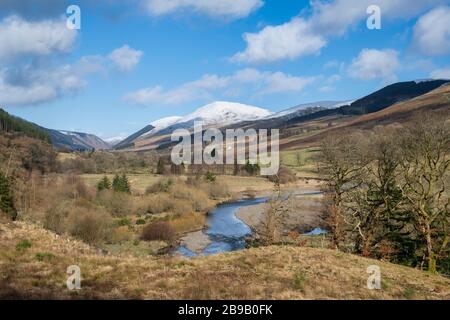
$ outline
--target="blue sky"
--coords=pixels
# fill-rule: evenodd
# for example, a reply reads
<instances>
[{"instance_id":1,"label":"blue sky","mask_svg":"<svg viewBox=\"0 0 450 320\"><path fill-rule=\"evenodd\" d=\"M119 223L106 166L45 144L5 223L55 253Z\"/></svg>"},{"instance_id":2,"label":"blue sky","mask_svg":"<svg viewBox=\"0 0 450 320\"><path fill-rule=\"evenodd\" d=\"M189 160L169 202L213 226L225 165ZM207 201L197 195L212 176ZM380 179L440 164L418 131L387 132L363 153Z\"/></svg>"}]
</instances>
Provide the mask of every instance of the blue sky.
<instances>
[{"instance_id":1,"label":"blue sky","mask_svg":"<svg viewBox=\"0 0 450 320\"><path fill-rule=\"evenodd\" d=\"M72 1L68 3L62 0L21 1L3 0L0 4L0 105L12 113L50 128L82 131L96 134L104 138L123 137L162 117L187 114L203 105L216 100L240 102L277 111L303 103L324 100L347 100L360 97L392 82L428 78L450 78L450 0L444 0L332 0L311 2L287 0L138 0ZM78 4L81 10L81 30L67 30L65 10L69 4ZM367 29L367 6L377 4L381 11L381 30Z\"/></svg>"}]
</instances>

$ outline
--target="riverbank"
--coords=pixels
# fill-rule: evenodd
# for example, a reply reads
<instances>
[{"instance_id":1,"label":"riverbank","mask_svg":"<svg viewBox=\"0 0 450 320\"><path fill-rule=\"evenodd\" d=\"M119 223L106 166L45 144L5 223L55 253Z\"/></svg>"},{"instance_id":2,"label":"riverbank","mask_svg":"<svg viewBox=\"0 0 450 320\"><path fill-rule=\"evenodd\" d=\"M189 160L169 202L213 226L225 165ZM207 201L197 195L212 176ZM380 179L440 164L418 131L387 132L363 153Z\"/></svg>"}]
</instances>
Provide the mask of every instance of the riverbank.
<instances>
[{"instance_id":1,"label":"riverbank","mask_svg":"<svg viewBox=\"0 0 450 320\"><path fill-rule=\"evenodd\" d=\"M450 299L450 280L444 277L427 273L416 269L327 249L286 246L277 246L254 248L232 253L187 259L180 257L145 257L123 256L111 254L105 256L93 248L75 239L59 236L36 225L23 222L0 223L0 299L171 299L398 299ZM81 290L71 291L66 288L67 275L66 270L69 265L78 265L82 273ZM367 290L367 268L373 265L379 266L382 273L382 290ZM28 248L17 249L18 244L25 239L31 244Z\"/></svg>"},{"instance_id":2,"label":"riverbank","mask_svg":"<svg viewBox=\"0 0 450 320\"><path fill-rule=\"evenodd\" d=\"M322 196L319 190L310 188L301 188L303 189L291 190L284 190L284 196L290 196L286 201L287 207L287 211L282 222L282 227L284 234L294 230L300 233L305 233L317 228L324 228L324 222L321 216L321 212L322 208L321 201ZM270 207L270 203L263 203L252 206L241 207L236 213L236 217L249 226L255 234L253 236L258 237L257 233L261 226L265 218L265 214Z\"/></svg>"}]
</instances>

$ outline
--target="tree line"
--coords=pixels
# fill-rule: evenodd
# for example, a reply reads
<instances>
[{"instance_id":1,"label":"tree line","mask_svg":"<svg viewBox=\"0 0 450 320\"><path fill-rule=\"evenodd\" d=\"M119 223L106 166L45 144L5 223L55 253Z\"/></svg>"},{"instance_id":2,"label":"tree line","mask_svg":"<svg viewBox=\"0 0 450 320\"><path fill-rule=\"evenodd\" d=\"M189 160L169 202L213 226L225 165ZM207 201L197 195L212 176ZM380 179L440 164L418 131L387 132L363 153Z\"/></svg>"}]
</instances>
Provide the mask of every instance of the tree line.
<instances>
[{"instance_id":1,"label":"tree line","mask_svg":"<svg viewBox=\"0 0 450 320\"><path fill-rule=\"evenodd\" d=\"M432 272L450 273L450 202L449 198L450 168L450 130L444 114L422 114L403 126L385 127L369 132L350 133L339 137L329 137L322 142L319 168L327 180L324 189L324 209L325 217L332 235L333 245L338 249L363 255L426 269Z\"/></svg>"}]
</instances>

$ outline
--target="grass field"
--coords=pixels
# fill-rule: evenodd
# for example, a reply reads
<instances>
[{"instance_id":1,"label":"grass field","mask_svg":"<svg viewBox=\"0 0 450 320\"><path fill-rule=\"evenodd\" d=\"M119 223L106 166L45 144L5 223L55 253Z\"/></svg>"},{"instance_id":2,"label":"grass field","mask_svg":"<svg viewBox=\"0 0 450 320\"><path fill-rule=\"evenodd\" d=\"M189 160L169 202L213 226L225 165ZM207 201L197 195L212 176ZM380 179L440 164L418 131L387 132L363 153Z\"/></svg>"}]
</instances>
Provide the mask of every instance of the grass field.
<instances>
[{"instance_id":1,"label":"grass field","mask_svg":"<svg viewBox=\"0 0 450 320\"><path fill-rule=\"evenodd\" d=\"M280 156L280 160L281 164L297 172L297 175L301 177L312 178L318 178L317 166L315 158L319 152L319 148L315 147L310 148L301 149L295 150L291 150L281 151Z\"/></svg>"},{"instance_id":2,"label":"grass field","mask_svg":"<svg viewBox=\"0 0 450 320\"><path fill-rule=\"evenodd\" d=\"M248 189L252 189L256 191L267 191L273 189L273 184L265 178L261 177L249 177L239 176L221 175L216 178L217 180L226 184L231 192L236 193L242 192ZM145 193L146 188L154 184L166 176L151 174L127 174L133 192L138 193ZM89 186L95 187L100 180L105 176L104 174L83 174L81 176L85 183ZM105 174L112 181L114 175L110 174ZM185 180L188 176L173 176Z\"/></svg>"}]
</instances>

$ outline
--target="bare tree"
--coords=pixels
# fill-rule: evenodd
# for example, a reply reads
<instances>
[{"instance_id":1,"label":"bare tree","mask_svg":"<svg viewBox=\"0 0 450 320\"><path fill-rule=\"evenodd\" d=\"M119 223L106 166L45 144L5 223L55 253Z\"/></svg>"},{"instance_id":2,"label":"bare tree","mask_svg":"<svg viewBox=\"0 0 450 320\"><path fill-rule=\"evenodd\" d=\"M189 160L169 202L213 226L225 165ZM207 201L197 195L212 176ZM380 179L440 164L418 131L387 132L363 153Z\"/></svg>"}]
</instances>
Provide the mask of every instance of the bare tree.
<instances>
[{"instance_id":1,"label":"bare tree","mask_svg":"<svg viewBox=\"0 0 450 320\"><path fill-rule=\"evenodd\" d=\"M362 138L358 135L346 136L336 138L331 136L326 138L321 145L321 151L319 163L319 170L327 180L323 188L325 203L325 219L333 237L333 245L338 248L342 240L345 226L344 198L352 189L356 188L364 163L360 160L364 159L359 156L360 149L359 145Z\"/></svg>"},{"instance_id":2,"label":"bare tree","mask_svg":"<svg viewBox=\"0 0 450 320\"><path fill-rule=\"evenodd\" d=\"M424 238L426 245L423 263L427 263L428 271L435 272L437 259L443 251L448 250L450 205L448 193L449 184L450 150L450 136L449 125L442 115L421 114L410 124L405 127L403 136L401 138L402 153L404 157L402 164L402 179L401 190L407 202L417 230Z\"/></svg>"}]
</instances>

